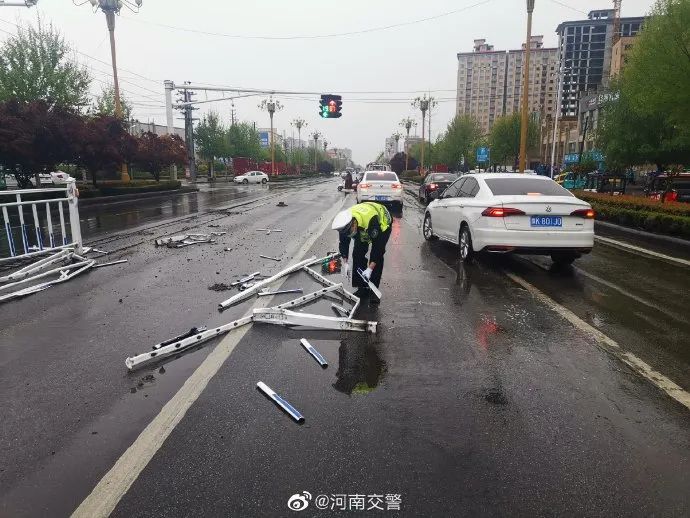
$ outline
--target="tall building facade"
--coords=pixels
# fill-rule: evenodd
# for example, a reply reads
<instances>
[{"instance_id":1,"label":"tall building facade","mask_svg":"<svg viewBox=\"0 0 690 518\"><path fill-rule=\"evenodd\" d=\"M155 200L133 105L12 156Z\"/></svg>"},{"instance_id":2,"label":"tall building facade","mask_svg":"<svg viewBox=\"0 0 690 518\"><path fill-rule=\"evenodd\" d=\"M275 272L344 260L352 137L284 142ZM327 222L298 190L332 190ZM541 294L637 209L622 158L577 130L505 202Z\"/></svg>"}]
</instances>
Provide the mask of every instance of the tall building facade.
<instances>
[{"instance_id":1,"label":"tall building facade","mask_svg":"<svg viewBox=\"0 0 690 518\"><path fill-rule=\"evenodd\" d=\"M578 113L578 100L588 92L592 93L608 85L611 72L614 22L614 9L590 11L586 20L569 21L559 24L556 30L559 40L560 70L562 77L562 93L560 103L560 117L576 117ZM624 38L637 35L644 21L644 17L630 17L620 19L621 32L620 37Z\"/></svg>"},{"instance_id":2,"label":"tall building facade","mask_svg":"<svg viewBox=\"0 0 690 518\"><path fill-rule=\"evenodd\" d=\"M488 134L496 118L520 111L524 76L525 44L521 49L506 51L497 51L483 39L475 40L473 52L458 53L457 115L470 115L478 120L484 134ZM528 108L531 113L537 112L541 116L551 113L555 104L556 86L554 74L558 63L557 48L543 48L543 36L537 35L530 40L530 82Z\"/></svg>"},{"instance_id":3,"label":"tall building facade","mask_svg":"<svg viewBox=\"0 0 690 518\"><path fill-rule=\"evenodd\" d=\"M619 75L627 63L629 55L635 43L637 36L629 36L627 37L622 37L613 45L612 50L610 77L613 79Z\"/></svg>"}]
</instances>

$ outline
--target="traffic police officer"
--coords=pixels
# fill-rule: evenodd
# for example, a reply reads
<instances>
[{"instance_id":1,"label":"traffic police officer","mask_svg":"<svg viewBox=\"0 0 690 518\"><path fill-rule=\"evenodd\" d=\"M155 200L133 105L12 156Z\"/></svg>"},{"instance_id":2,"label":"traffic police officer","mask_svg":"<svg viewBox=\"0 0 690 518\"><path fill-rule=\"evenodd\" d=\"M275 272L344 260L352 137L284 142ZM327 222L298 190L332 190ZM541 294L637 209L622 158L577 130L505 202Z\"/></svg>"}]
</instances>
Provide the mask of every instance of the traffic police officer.
<instances>
[{"instance_id":1,"label":"traffic police officer","mask_svg":"<svg viewBox=\"0 0 690 518\"><path fill-rule=\"evenodd\" d=\"M379 287L383 269L385 249L391 233L392 218L386 207L378 203L370 202L363 202L355 205L337 214L333 221L332 229L340 231L339 251L342 258L344 275L349 276L352 268L352 286L358 288L354 295L361 297L371 295L371 302L377 305L380 301L375 295L371 294L367 284L356 271L363 270L363 276ZM349 256L350 240L354 240L351 268L348 260ZM366 255L369 250L371 244L371 251L368 261Z\"/></svg>"}]
</instances>

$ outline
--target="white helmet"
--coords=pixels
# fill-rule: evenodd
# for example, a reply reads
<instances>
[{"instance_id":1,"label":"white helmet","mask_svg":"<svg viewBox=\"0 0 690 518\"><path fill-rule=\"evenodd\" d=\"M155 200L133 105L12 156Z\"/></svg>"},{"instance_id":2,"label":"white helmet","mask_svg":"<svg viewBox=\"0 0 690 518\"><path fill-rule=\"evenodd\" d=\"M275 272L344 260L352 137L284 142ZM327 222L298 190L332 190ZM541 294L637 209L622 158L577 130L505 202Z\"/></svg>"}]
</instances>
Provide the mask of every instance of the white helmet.
<instances>
[{"instance_id":1,"label":"white helmet","mask_svg":"<svg viewBox=\"0 0 690 518\"><path fill-rule=\"evenodd\" d=\"M332 229L341 232L348 228L353 218L353 215L351 209L347 209L338 213L335 217L332 224Z\"/></svg>"}]
</instances>

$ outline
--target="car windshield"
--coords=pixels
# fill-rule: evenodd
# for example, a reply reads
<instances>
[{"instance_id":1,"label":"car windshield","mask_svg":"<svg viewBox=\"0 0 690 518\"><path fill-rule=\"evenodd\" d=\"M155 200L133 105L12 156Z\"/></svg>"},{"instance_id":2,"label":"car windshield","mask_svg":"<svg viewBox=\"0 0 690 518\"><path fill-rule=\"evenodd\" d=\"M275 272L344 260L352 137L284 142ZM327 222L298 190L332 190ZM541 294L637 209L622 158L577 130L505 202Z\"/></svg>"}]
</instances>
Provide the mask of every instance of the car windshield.
<instances>
[{"instance_id":1,"label":"car windshield","mask_svg":"<svg viewBox=\"0 0 690 518\"><path fill-rule=\"evenodd\" d=\"M366 173L366 181L383 181L394 182L398 181L398 177L395 173L387 172L375 172L371 173Z\"/></svg>"},{"instance_id":2,"label":"car windshield","mask_svg":"<svg viewBox=\"0 0 690 518\"><path fill-rule=\"evenodd\" d=\"M570 192L551 180L520 176L513 178L494 178L484 179L487 185L493 194L497 196L508 195L537 195L560 196L574 196Z\"/></svg>"},{"instance_id":3,"label":"car windshield","mask_svg":"<svg viewBox=\"0 0 690 518\"><path fill-rule=\"evenodd\" d=\"M447 173L449 174L432 174L430 178L430 181L435 182L452 182L456 180L457 179L457 175Z\"/></svg>"}]
</instances>

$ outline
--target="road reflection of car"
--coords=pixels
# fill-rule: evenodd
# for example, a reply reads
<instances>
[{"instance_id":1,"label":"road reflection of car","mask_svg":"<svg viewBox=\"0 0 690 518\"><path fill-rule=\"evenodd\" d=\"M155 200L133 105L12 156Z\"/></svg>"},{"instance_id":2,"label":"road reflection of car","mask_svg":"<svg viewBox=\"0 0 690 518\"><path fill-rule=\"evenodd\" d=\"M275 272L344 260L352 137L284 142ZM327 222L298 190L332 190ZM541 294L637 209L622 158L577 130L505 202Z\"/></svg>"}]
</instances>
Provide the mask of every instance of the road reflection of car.
<instances>
[{"instance_id":1,"label":"road reflection of car","mask_svg":"<svg viewBox=\"0 0 690 518\"><path fill-rule=\"evenodd\" d=\"M250 171L242 175L237 176L232 180L236 183L241 183L246 184L253 183L260 184L265 184L269 181L269 177L264 173L260 171Z\"/></svg>"},{"instance_id":2,"label":"road reflection of car","mask_svg":"<svg viewBox=\"0 0 690 518\"><path fill-rule=\"evenodd\" d=\"M391 204L401 210L403 206L403 189L396 173L387 171L366 171L357 187L357 202L370 201L375 201L387 204Z\"/></svg>"},{"instance_id":3,"label":"road reflection of car","mask_svg":"<svg viewBox=\"0 0 690 518\"><path fill-rule=\"evenodd\" d=\"M649 178L648 183L644 190L645 195L653 199L660 200L662 195L665 193L669 182L671 183L670 190L664 199L667 201L690 202L690 173L682 173L674 176L670 180L667 174L661 174Z\"/></svg>"},{"instance_id":4,"label":"road reflection of car","mask_svg":"<svg viewBox=\"0 0 690 518\"><path fill-rule=\"evenodd\" d=\"M423 203L428 204L431 200L436 198L454 181L458 178L457 175L449 173L430 173L423 181L419 188L419 198Z\"/></svg>"},{"instance_id":5,"label":"road reflection of car","mask_svg":"<svg viewBox=\"0 0 690 518\"><path fill-rule=\"evenodd\" d=\"M426 210L423 225L423 234L426 239L440 238L459 245L461 261L470 260L476 252L512 253L542 255L550 255L555 263L570 264L582 254L590 252L593 246L594 234L594 212L588 203L575 197L548 177L519 175L508 173L483 173L463 176L448 187L440 198L431 202Z\"/></svg>"}]
</instances>

